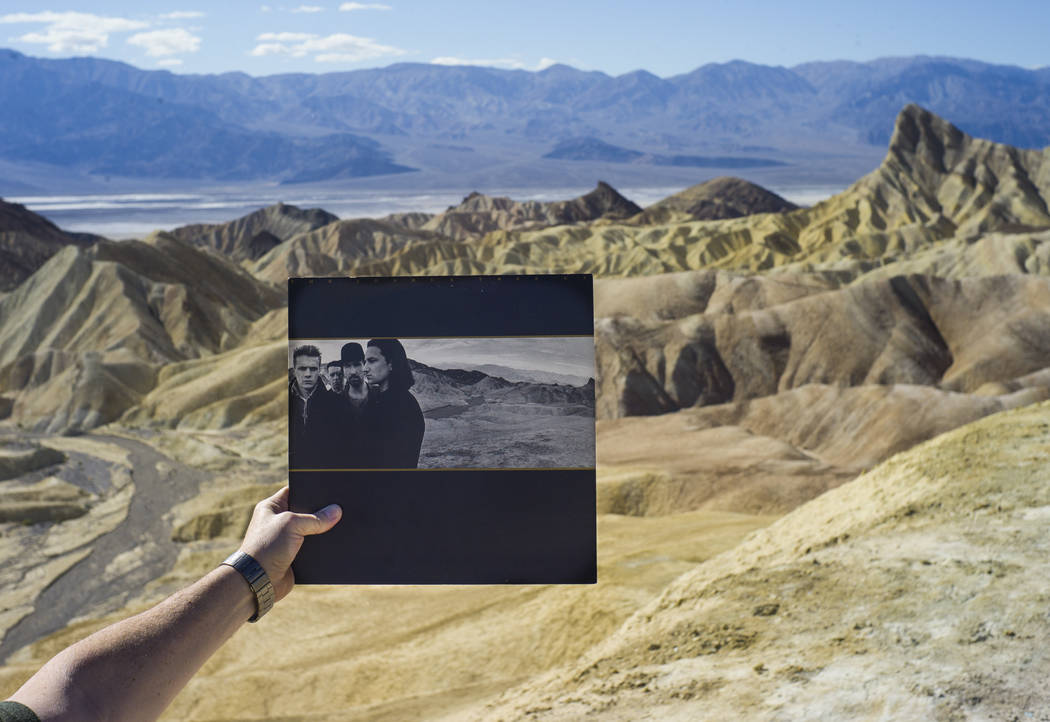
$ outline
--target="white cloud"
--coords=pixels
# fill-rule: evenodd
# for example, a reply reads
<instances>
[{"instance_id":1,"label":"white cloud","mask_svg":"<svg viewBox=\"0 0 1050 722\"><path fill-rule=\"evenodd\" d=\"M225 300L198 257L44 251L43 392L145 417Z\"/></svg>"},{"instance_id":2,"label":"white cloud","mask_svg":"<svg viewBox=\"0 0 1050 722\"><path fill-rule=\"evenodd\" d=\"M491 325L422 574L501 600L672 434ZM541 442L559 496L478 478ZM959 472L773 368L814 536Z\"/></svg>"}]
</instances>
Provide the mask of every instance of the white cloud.
<instances>
[{"instance_id":1,"label":"white cloud","mask_svg":"<svg viewBox=\"0 0 1050 722\"><path fill-rule=\"evenodd\" d=\"M260 57L271 55L289 54L288 51L284 45L272 43L266 43L262 44L258 44L249 54L253 56Z\"/></svg>"},{"instance_id":2,"label":"white cloud","mask_svg":"<svg viewBox=\"0 0 1050 722\"><path fill-rule=\"evenodd\" d=\"M108 45L110 33L127 32L148 27L148 23L124 18L100 16L88 13L43 11L35 13L14 13L0 16L0 24L42 24L46 26L42 32L30 32L14 39L21 42L46 45L49 50L58 53L74 52L79 53L92 53L97 52Z\"/></svg>"},{"instance_id":3,"label":"white cloud","mask_svg":"<svg viewBox=\"0 0 1050 722\"><path fill-rule=\"evenodd\" d=\"M173 20L184 19L193 19L205 17L205 13L200 11L175 11L160 15L161 19Z\"/></svg>"},{"instance_id":4,"label":"white cloud","mask_svg":"<svg viewBox=\"0 0 1050 722\"><path fill-rule=\"evenodd\" d=\"M291 10L292 13L317 13L321 12L325 9L320 6L301 5Z\"/></svg>"},{"instance_id":5,"label":"white cloud","mask_svg":"<svg viewBox=\"0 0 1050 722\"><path fill-rule=\"evenodd\" d=\"M156 66L167 67L181 66L184 62L180 59L174 58L165 58L156 62Z\"/></svg>"},{"instance_id":6,"label":"white cloud","mask_svg":"<svg viewBox=\"0 0 1050 722\"><path fill-rule=\"evenodd\" d=\"M433 64L451 66L475 66L530 70L542 70L559 62L549 58L544 58L537 64L531 66L521 60L512 58L476 59L470 59L451 56L434 57L430 62Z\"/></svg>"},{"instance_id":7,"label":"white cloud","mask_svg":"<svg viewBox=\"0 0 1050 722\"><path fill-rule=\"evenodd\" d=\"M263 33L257 37L258 45L249 53L254 56L285 55L298 58L313 55L316 62L333 63L350 63L382 57L404 55L407 51L395 47L383 45L371 39L340 33L324 36L305 33Z\"/></svg>"},{"instance_id":8,"label":"white cloud","mask_svg":"<svg viewBox=\"0 0 1050 722\"><path fill-rule=\"evenodd\" d=\"M391 6L383 4L375 3L344 2L340 5L339 10L344 11L371 10L392 10Z\"/></svg>"},{"instance_id":9,"label":"white cloud","mask_svg":"<svg viewBox=\"0 0 1050 722\"><path fill-rule=\"evenodd\" d=\"M267 13L272 12L272 7L268 5L262 5L260 8L260 12Z\"/></svg>"},{"instance_id":10,"label":"white cloud","mask_svg":"<svg viewBox=\"0 0 1050 722\"><path fill-rule=\"evenodd\" d=\"M301 43L318 37L317 35L309 33L279 32L281 33L264 33L259 35L257 40L269 42L288 43Z\"/></svg>"},{"instance_id":11,"label":"white cloud","mask_svg":"<svg viewBox=\"0 0 1050 722\"><path fill-rule=\"evenodd\" d=\"M263 33L257 37L258 45L249 53L254 56L279 55L289 55L293 57L302 57L307 54L306 43L319 37L313 34L285 32L281 33Z\"/></svg>"},{"instance_id":12,"label":"white cloud","mask_svg":"<svg viewBox=\"0 0 1050 722\"><path fill-rule=\"evenodd\" d=\"M150 57L161 57L185 53L195 52L200 48L201 38L192 34L183 28L172 28L135 34L126 41L130 44L142 47Z\"/></svg>"}]
</instances>

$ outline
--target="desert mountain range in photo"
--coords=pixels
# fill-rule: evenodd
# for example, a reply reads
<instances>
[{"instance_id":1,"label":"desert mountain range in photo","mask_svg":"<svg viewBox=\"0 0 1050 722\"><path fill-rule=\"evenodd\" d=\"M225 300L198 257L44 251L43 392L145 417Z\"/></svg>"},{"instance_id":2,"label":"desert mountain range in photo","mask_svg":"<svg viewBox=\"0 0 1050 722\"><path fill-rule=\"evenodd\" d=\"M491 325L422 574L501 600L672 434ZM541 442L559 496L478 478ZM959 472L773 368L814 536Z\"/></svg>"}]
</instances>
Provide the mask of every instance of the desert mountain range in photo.
<instances>
[{"instance_id":1,"label":"desert mountain range in photo","mask_svg":"<svg viewBox=\"0 0 1050 722\"><path fill-rule=\"evenodd\" d=\"M843 192L804 208L740 178L711 179L642 209L604 181L581 197L549 203L475 194L443 212L342 220L323 210L276 204L229 223L187 226L124 242L66 232L18 204L0 202L0 693L7 695L65 643L150 604L214 566L236 545L255 501L285 483L287 441L287 276L594 273L595 311L599 582L596 586L299 588L257 627L239 632L199 673L164 716L172 720L612 719L1022 719L1046 715L1050 580L1050 150L1027 150L973 137L920 106L900 110L882 163ZM576 399L573 386L508 379L503 369L468 369L458 375L419 368L439 400L468 373L495 387Z\"/></svg>"},{"instance_id":2,"label":"desert mountain range in photo","mask_svg":"<svg viewBox=\"0 0 1050 722\"><path fill-rule=\"evenodd\" d=\"M311 74L293 73L256 77L237 72L203 75L144 69L98 57L45 58L0 48L0 129L0 195L26 195L74 191L142 193L145 187L200 189L202 185L274 181L291 186L336 181L349 188L461 188L582 187L599 177L623 187L686 185L700 167L757 172L766 183L842 185L871 168L889 140L895 116L906 102L918 102L974 135L1030 149L1050 144L1050 71L941 56L887 57L867 62L813 62L787 67L736 61L708 64L666 78L641 69L616 76L557 64L538 71L401 62L382 68Z\"/></svg>"}]
</instances>

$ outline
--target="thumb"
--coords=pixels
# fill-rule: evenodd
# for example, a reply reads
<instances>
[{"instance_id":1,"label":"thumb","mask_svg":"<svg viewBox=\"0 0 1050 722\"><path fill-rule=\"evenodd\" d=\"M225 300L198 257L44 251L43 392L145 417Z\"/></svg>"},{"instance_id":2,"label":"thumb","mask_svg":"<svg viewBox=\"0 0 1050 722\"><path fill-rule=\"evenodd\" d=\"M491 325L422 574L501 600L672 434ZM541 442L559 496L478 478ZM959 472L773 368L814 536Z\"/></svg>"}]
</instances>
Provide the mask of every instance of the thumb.
<instances>
[{"instance_id":1,"label":"thumb","mask_svg":"<svg viewBox=\"0 0 1050 722\"><path fill-rule=\"evenodd\" d=\"M330 504L314 514L293 513L290 526L294 532L306 536L320 534L329 530L341 519L342 513L341 507L336 504Z\"/></svg>"}]
</instances>

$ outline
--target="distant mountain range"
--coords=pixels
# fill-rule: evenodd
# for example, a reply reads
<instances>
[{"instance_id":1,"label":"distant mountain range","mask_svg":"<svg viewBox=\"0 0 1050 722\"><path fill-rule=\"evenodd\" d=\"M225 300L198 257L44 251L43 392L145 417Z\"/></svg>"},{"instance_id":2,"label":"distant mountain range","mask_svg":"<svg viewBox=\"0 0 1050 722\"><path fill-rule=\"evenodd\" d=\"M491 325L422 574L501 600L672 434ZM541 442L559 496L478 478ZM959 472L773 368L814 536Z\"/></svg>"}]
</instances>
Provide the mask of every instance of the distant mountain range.
<instances>
[{"instance_id":1,"label":"distant mountain range","mask_svg":"<svg viewBox=\"0 0 1050 722\"><path fill-rule=\"evenodd\" d=\"M586 385L589 379L575 375L550 372L531 369L521 369L495 364L482 364L460 363L454 367L458 369L479 372L491 377L498 377L510 382L523 382L575 386L581 386Z\"/></svg>"},{"instance_id":2,"label":"distant mountain range","mask_svg":"<svg viewBox=\"0 0 1050 722\"><path fill-rule=\"evenodd\" d=\"M831 153L888 143L897 111L911 101L954 120L967 133L1022 147L1050 145L1050 69L1031 70L949 58L916 57L857 62L815 62L789 68L762 66L741 61L705 65L691 72L663 79L643 70L615 77L558 65L536 72L401 63L384 68L312 75L292 74L254 78L244 74L177 75L95 58L39 59L0 49L0 160L13 165L42 164L93 176L310 182L425 171L455 175L490 166L494 178L521 180L526 164L533 180L565 174L559 159L619 163L641 159L657 165L736 168L786 162L801 152ZM0 178L15 189L25 178Z\"/></svg>"},{"instance_id":3,"label":"distant mountain range","mask_svg":"<svg viewBox=\"0 0 1050 722\"><path fill-rule=\"evenodd\" d=\"M440 369L410 359L409 363L416 381L412 390L425 413L450 406L463 408L481 403L512 404L537 404L564 407L563 413L594 413L594 381L589 380L573 385L542 379L543 372L532 375L517 374L519 378L511 380L500 374L473 369ZM495 369L504 369L507 367L489 367Z\"/></svg>"}]
</instances>

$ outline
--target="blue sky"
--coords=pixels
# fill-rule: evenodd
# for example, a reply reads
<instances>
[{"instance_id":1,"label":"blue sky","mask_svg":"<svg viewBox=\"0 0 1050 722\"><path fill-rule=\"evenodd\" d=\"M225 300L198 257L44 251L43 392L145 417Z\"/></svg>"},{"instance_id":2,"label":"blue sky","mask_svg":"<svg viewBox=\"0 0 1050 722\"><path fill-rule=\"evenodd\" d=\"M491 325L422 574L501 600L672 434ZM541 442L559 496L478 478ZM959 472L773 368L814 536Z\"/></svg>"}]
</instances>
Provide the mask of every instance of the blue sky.
<instances>
[{"instance_id":1,"label":"blue sky","mask_svg":"<svg viewBox=\"0 0 1050 722\"><path fill-rule=\"evenodd\" d=\"M616 75L642 68L663 77L688 72L706 63L742 59L764 64L789 66L812 60L870 60L878 57L923 54L964 57L1031 68L1050 65L1045 29L1050 27L1050 4L1016 0L933 2L891 0L867 3L816 0L808 2L705 0L622 3L615 0L500 2L493 0L344 2L340 0L199 2L188 0L149 4L112 0L87 3L3 0L0 4L0 46L43 57L95 56L121 60L146 69L164 68L185 74L242 71L255 76L288 72L323 72L383 66L402 61L475 64L535 70L557 62Z\"/></svg>"}]
</instances>

